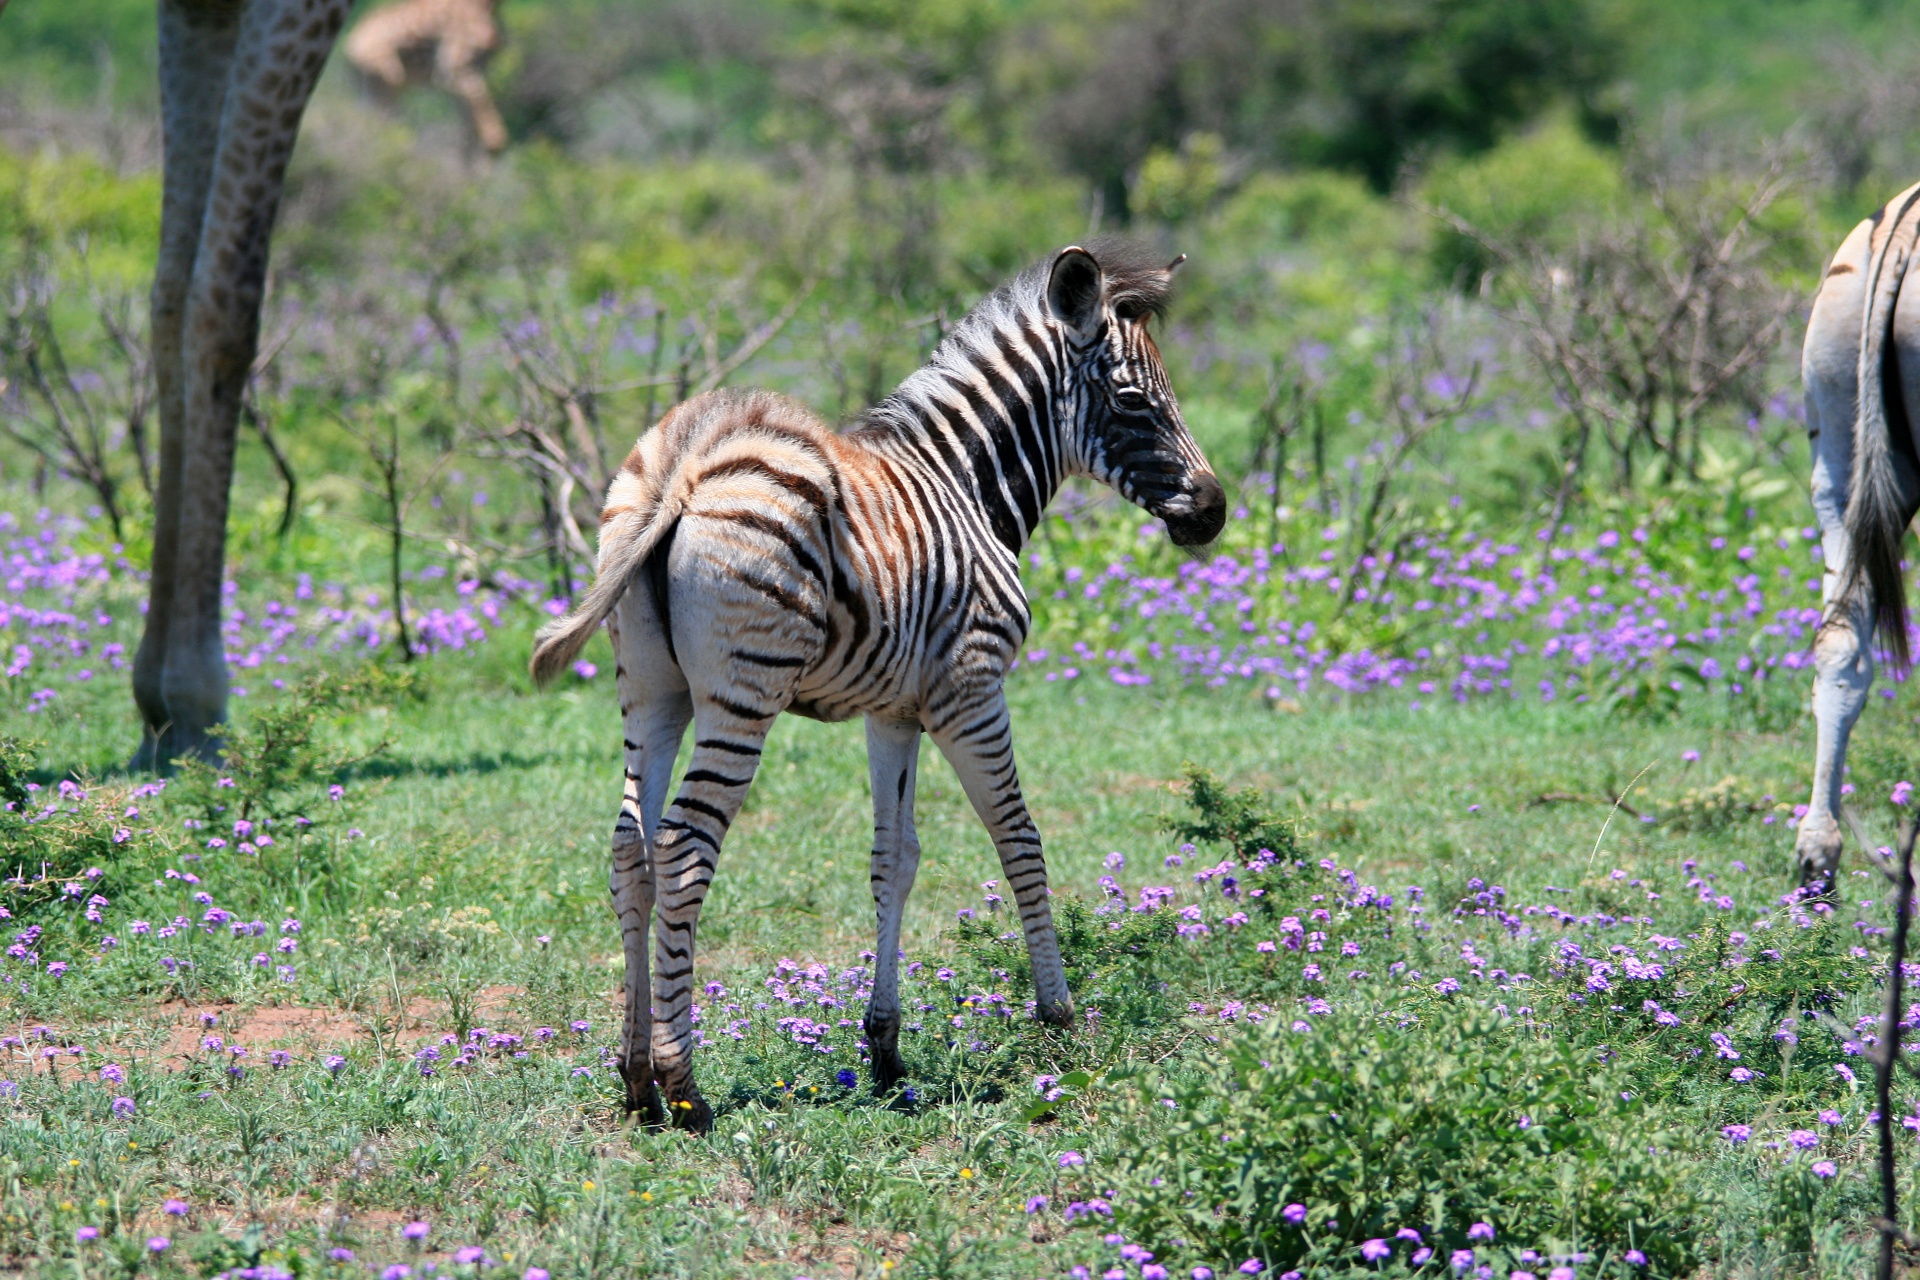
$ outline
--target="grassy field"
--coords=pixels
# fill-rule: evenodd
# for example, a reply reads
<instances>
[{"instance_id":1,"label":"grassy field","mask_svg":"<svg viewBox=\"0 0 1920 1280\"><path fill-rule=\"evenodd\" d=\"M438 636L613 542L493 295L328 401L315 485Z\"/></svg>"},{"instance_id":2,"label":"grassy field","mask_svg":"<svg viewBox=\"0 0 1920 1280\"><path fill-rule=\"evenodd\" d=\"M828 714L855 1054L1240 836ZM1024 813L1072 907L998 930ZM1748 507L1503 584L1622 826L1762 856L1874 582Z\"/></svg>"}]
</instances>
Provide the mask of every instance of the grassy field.
<instances>
[{"instance_id":1,"label":"grassy field","mask_svg":"<svg viewBox=\"0 0 1920 1280\"><path fill-rule=\"evenodd\" d=\"M611 678L603 673L536 697L519 673L535 611L519 605L484 642L421 660L411 680L286 723L316 726L312 760L348 760L276 791L245 772L178 781L156 796L114 772L135 736L124 684L108 669L37 701L16 685L0 733L36 739L34 822L7 828L51 865L18 866L5 898L22 931L5 969L0 1250L33 1272L388 1274L890 1276L1353 1274L1859 1274L1868 1237L1870 1073L1849 1035L1877 1006L1878 892L1849 876L1835 904L1790 904L1788 812L1805 787L1808 729L1738 730L1716 698L1699 693L1668 719L1514 696L1412 710L1401 697L1266 699L1256 688L1014 677L1012 693L1026 786L1048 846L1083 1023L1059 1034L1024 1019L1019 952L995 940L992 851L946 769L928 752L918 810L926 856L907 929L910 1099L872 1097L856 1037L872 918L863 869L869 818L860 726L780 723L703 917L700 1079L719 1116L707 1139L623 1128L611 1063L619 968L604 876L619 757ZM1167 822L1192 817L1187 761L1264 792L1270 860L1222 845L1185 848ZM1870 712L1858 757L1862 790L1886 794L1913 718L1904 697ZM136 586L111 575L60 597L102 615L89 652L132 643ZM274 708L299 702L247 673L237 748L257 747ZM288 670L349 674L353 660L297 655Z\"/></svg>"}]
</instances>

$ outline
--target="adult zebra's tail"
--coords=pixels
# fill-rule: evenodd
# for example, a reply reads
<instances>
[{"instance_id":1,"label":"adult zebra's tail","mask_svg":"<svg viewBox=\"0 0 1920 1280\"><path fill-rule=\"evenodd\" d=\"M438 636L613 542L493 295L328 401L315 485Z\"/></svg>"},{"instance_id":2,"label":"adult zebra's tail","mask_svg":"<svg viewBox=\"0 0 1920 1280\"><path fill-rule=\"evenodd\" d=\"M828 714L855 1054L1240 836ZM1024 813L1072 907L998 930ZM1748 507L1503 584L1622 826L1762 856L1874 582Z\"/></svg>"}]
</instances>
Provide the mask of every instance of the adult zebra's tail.
<instances>
[{"instance_id":1,"label":"adult zebra's tail","mask_svg":"<svg viewBox=\"0 0 1920 1280\"><path fill-rule=\"evenodd\" d=\"M1851 550L1841 598L1854 597L1863 579L1873 594L1875 630L1899 669L1909 666L1908 615L1900 555L1909 519L1896 468L1895 449L1911 450L1903 402L1898 404L1902 439L1895 441L1889 412L1890 342L1894 310L1920 227L1920 185L1898 196L1884 211L1869 257L1857 375L1853 462L1845 526ZM1897 401L1901 391L1896 382L1892 393Z\"/></svg>"}]
</instances>

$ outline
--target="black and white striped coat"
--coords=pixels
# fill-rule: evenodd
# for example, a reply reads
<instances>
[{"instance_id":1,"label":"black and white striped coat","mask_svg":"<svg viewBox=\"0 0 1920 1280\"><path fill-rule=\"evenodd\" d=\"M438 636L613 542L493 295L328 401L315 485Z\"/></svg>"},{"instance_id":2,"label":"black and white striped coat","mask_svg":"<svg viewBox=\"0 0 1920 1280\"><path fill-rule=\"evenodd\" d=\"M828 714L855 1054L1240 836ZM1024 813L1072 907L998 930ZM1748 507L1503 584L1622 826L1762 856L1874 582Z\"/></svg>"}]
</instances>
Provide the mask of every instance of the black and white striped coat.
<instances>
[{"instance_id":1,"label":"black and white striped coat","mask_svg":"<svg viewBox=\"0 0 1920 1280\"><path fill-rule=\"evenodd\" d=\"M1030 625L1016 557L1066 475L1095 477L1162 519L1177 544L1210 542L1224 524L1224 495L1183 422L1146 323L1164 305L1174 265L1150 266L1124 244L1064 249L991 294L941 342L928 363L842 435L791 400L765 392L715 392L680 404L638 442L610 489L603 514L598 579L578 610L542 635L532 666L541 681L560 672L604 620L614 636L625 733L627 791L613 839L612 889L628 966L622 1061L629 1110L703 1129L711 1116L692 1079L690 1018L696 921L728 827L743 802L773 718L785 710L830 721L866 716L876 831L870 873L879 922L874 992L865 1023L878 1084L900 1080L897 946L920 854L911 811L920 736L927 733L949 761L994 841L1023 922L1041 1019L1064 1024L1073 1012L1052 927L1041 844L1019 789L1002 683ZM672 805L666 804L674 759L688 722L695 724L695 750ZM648 927L658 913L649 1000Z\"/></svg>"}]
</instances>

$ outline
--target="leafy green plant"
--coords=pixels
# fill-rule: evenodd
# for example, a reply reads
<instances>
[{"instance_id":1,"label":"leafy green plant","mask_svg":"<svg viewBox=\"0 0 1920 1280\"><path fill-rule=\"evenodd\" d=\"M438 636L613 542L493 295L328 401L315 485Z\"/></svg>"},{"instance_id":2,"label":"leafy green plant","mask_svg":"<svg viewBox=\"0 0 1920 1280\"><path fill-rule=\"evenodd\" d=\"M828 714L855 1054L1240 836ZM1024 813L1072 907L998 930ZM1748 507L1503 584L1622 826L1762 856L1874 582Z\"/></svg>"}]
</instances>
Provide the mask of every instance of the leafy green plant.
<instances>
[{"instance_id":1,"label":"leafy green plant","mask_svg":"<svg viewBox=\"0 0 1920 1280\"><path fill-rule=\"evenodd\" d=\"M1684 1274L1691 1268L1703 1205L1692 1188L1682 1142L1664 1114L1635 1097L1623 1075L1577 1048L1486 1010L1440 1004L1419 1021L1377 1013L1324 1016L1308 1032L1279 1017L1223 1043L1218 1053L1188 1066L1149 1071L1109 1096L1101 1115L1121 1130L1111 1204L1128 1237L1197 1263L1258 1257L1271 1269L1350 1262L1360 1242L1415 1230L1440 1257L1471 1247L1481 1263L1523 1265L1519 1252L1586 1253L1601 1267L1635 1247L1651 1258L1655 1274Z\"/></svg>"},{"instance_id":2,"label":"leafy green plant","mask_svg":"<svg viewBox=\"0 0 1920 1280\"><path fill-rule=\"evenodd\" d=\"M1258 789L1249 787L1231 791L1212 772L1189 763L1182 767L1187 784L1187 800L1194 816L1169 818L1162 828L1190 844L1223 844L1243 859L1253 858L1264 848L1284 863L1298 853L1297 821L1280 813Z\"/></svg>"},{"instance_id":3,"label":"leafy green plant","mask_svg":"<svg viewBox=\"0 0 1920 1280\"><path fill-rule=\"evenodd\" d=\"M343 769L382 753L391 743L383 740L363 752L350 752L334 744L323 730L329 717L420 692L413 673L368 664L348 674L314 673L279 696L254 706L246 718L227 727L222 734L219 766L197 761L184 763L169 793L172 801L199 809L206 819L281 820L316 813L318 797Z\"/></svg>"}]
</instances>

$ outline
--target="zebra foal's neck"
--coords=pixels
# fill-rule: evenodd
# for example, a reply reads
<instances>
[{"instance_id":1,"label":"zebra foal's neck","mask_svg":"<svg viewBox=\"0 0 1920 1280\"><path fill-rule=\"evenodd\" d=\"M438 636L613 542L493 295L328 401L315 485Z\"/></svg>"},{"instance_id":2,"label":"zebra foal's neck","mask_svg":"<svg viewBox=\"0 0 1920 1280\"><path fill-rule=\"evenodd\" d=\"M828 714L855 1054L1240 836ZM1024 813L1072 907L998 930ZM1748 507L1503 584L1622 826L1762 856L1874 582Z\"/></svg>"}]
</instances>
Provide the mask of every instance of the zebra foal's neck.
<instances>
[{"instance_id":1,"label":"zebra foal's neck","mask_svg":"<svg viewBox=\"0 0 1920 1280\"><path fill-rule=\"evenodd\" d=\"M1065 383L1072 371L1064 346L1044 318L1042 293L1028 273L1015 279L984 301L940 342L928 362L869 412L855 434L875 444L898 442L927 464L929 470L982 506L997 541L1017 552L1034 533L1070 466L1065 406L1070 400Z\"/></svg>"}]
</instances>

